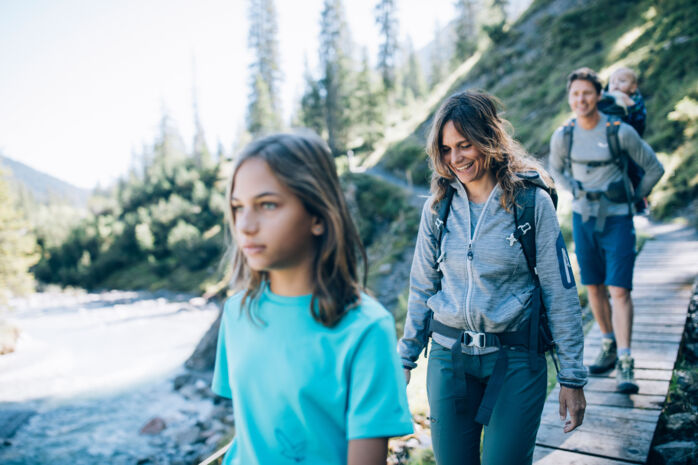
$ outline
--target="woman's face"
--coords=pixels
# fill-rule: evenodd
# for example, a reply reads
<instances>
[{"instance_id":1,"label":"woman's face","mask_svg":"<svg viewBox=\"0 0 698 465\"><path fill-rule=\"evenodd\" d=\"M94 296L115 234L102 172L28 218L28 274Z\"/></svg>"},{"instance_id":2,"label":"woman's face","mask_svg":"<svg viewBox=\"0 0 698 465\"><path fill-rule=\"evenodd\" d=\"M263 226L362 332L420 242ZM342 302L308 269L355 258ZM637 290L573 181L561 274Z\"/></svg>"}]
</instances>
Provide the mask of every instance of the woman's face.
<instances>
[{"instance_id":1,"label":"woman's face","mask_svg":"<svg viewBox=\"0 0 698 465\"><path fill-rule=\"evenodd\" d=\"M440 147L442 160L451 170L460 182L465 185L481 179L486 174L485 163L485 156L469 141L462 135L458 131L452 121L447 121L443 128Z\"/></svg>"}]
</instances>

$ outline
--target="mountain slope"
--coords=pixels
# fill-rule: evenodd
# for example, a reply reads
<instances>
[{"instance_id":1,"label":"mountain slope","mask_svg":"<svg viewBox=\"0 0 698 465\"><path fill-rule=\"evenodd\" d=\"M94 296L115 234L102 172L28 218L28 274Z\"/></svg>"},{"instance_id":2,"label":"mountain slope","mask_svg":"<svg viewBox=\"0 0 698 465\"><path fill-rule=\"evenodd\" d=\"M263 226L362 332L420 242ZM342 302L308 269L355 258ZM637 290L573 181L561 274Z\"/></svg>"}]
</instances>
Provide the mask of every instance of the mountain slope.
<instances>
[{"instance_id":1,"label":"mountain slope","mask_svg":"<svg viewBox=\"0 0 698 465\"><path fill-rule=\"evenodd\" d=\"M640 76L640 89L645 97L649 113L646 139L663 158L668 171L655 193L655 212L665 217L688 203L698 194L698 163L695 156L698 95L698 10L691 0L619 0L612 2L597 0L536 0L499 42L490 46L472 68L450 88L449 94L470 88L483 89L499 97L505 105L505 116L514 125L516 137L537 157L547 157L549 139L553 131L571 115L566 100L565 80L568 73L581 66L593 67L606 79L613 68L623 65L636 69ZM389 158L405 156L398 146L423 145L433 112L408 138L395 146L398 150L387 150L381 166L406 166L404 158L397 164ZM418 162L422 169L410 164L411 171L422 172L427 162L423 159Z\"/></svg>"},{"instance_id":2,"label":"mountain slope","mask_svg":"<svg viewBox=\"0 0 698 465\"><path fill-rule=\"evenodd\" d=\"M41 203L61 203L81 207L86 206L90 194L89 190L80 188L7 157L0 155L0 168L4 171L3 175L14 185L25 189L31 193L35 200Z\"/></svg>"}]
</instances>

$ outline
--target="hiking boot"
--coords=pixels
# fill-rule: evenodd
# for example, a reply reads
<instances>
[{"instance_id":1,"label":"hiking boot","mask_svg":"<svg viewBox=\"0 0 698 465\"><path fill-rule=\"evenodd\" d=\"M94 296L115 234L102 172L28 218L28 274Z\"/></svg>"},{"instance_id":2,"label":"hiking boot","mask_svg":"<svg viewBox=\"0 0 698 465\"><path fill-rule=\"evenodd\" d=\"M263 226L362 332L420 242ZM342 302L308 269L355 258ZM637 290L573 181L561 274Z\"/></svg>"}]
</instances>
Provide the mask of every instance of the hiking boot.
<instances>
[{"instance_id":1,"label":"hiking boot","mask_svg":"<svg viewBox=\"0 0 698 465\"><path fill-rule=\"evenodd\" d=\"M602 338L601 349L593 364L589 366L589 373L596 374L603 373L613 368L617 361L617 348L615 340L607 338Z\"/></svg>"},{"instance_id":2,"label":"hiking boot","mask_svg":"<svg viewBox=\"0 0 698 465\"><path fill-rule=\"evenodd\" d=\"M617 391L626 394L633 394L637 393L639 389L634 378L634 359L627 355L619 357L616 367L616 373Z\"/></svg>"}]
</instances>

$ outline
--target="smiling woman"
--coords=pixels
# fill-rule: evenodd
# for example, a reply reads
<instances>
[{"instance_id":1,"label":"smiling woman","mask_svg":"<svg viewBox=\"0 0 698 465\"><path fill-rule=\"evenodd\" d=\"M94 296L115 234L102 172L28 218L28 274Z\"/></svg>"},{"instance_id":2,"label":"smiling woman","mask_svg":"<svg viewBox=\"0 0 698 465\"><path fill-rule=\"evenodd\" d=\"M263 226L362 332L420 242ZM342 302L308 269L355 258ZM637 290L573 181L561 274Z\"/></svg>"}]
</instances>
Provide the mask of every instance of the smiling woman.
<instances>
[{"instance_id":1,"label":"smiling woman","mask_svg":"<svg viewBox=\"0 0 698 465\"><path fill-rule=\"evenodd\" d=\"M539 334L548 333L548 327L537 322L548 319L560 360L560 415L571 415L563 427L567 433L581 424L585 407L583 388L587 374L582 362L583 337L579 301L550 195L551 178L506 131L507 122L498 114L496 98L480 92L463 92L449 97L435 114L427 146L433 169L430 200L425 201L411 273L407 318L399 349L407 382L422 350L432 337L427 376L427 388L434 453L438 465L530 463L546 392L546 366ZM488 425L484 433L480 461L480 441L483 425ZM530 211L525 222L519 212Z\"/></svg>"}]
</instances>

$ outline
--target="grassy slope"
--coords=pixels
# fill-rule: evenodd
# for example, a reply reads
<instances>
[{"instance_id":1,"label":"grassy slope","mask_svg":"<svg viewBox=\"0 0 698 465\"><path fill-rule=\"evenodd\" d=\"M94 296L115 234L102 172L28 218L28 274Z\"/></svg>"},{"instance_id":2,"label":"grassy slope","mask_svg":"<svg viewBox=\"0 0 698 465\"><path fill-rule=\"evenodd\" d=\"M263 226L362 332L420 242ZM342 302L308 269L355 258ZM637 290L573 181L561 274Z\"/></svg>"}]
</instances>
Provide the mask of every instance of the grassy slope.
<instances>
[{"instance_id":1,"label":"grassy slope","mask_svg":"<svg viewBox=\"0 0 698 465\"><path fill-rule=\"evenodd\" d=\"M570 114L566 100L565 79L570 71L581 66L594 67L605 79L614 67L625 65L635 68L640 74L640 88L645 97L649 113L646 139L662 156L669 171L655 193L655 212L665 218L698 194L698 163L695 155L698 88L698 11L691 0L641 1L629 0L607 1L536 0L501 43L491 46L466 76L450 88L451 93L475 87L483 89L499 97L505 105L505 114L515 129L516 137L537 157L547 157L549 139L552 133ZM431 118L427 118L411 136L388 150L381 164L385 166L418 166L398 145L412 147L412 141L422 145Z\"/></svg>"}]
</instances>

